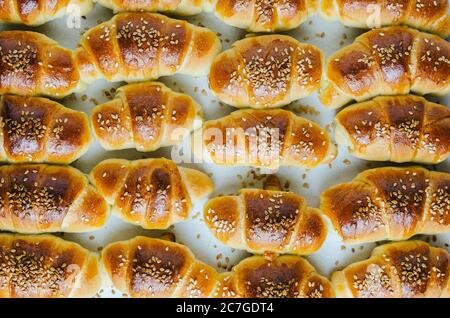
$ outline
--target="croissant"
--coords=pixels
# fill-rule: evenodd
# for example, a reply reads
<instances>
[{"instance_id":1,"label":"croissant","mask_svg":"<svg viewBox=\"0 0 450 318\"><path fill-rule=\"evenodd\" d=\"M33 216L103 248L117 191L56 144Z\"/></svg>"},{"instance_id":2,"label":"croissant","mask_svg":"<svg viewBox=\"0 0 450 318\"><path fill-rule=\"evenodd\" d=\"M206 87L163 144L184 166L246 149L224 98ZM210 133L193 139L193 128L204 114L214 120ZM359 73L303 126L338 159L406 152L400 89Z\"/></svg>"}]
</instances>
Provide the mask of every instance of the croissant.
<instances>
[{"instance_id":1,"label":"croissant","mask_svg":"<svg viewBox=\"0 0 450 318\"><path fill-rule=\"evenodd\" d=\"M406 96L384 97L377 97L372 100L347 107L336 116L335 140L342 146L347 146L353 155L366 160L406 162L412 161L424 163L435 164L444 161L450 154L450 111L448 107L426 101L424 98L411 95Z\"/></svg>"},{"instance_id":2,"label":"croissant","mask_svg":"<svg viewBox=\"0 0 450 318\"><path fill-rule=\"evenodd\" d=\"M308 207L303 198L291 192L280 191L279 179L272 175L267 179L264 190L254 189L241 189L237 196L220 196L209 201L204 208L205 223L216 238L228 246L237 249L244 249L252 253L262 253L269 252L305 255L310 254L319 249L325 240L327 233L327 227L318 210Z\"/></svg>"},{"instance_id":3,"label":"croissant","mask_svg":"<svg viewBox=\"0 0 450 318\"><path fill-rule=\"evenodd\" d=\"M351 264L341 271L333 273L332 282L338 297L353 298L430 298L442 297L446 298L450 297L450 254L445 249L433 247L423 241L407 241L386 244L376 247L372 252L371 256L367 260Z\"/></svg>"},{"instance_id":4,"label":"croissant","mask_svg":"<svg viewBox=\"0 0 450 318\"><path fill-rule=\"evenodd\" d=\"M359 243L384 240L402 240L407 239L417 234L434 234L450 232L450 174L446 173L430 171L420 167L409 167L401 168L388 167L367 170L359 174L353 181L334 186L321 194L321 209L330 219L338 233L346 243Z\"/></svg>"},{"instance_id":5,"label":"croissant","mask_svg":"<svg viewBox=\"0 0 450 318\"><path fill-rule=\"evenodd\" d=\"M338 20L346 26L362 28L369 28L393 25L406 25L413 28L437 34L445 38L450 35L450 23L449 4L448 0L428 0L384 1L378 0L374 1L356 0L322 0L320 11L321 16L331 20Z\"/></svg>"},{"instance_id":6,"label":"croissant","mask_svg":"<svg viewBox=\"0 0 450 318\"><path fill-rule=\"evenodd\" d=\"M224 22L230 25L250 31L255 32L268 32L289 30L297 27L316 12L318 4L316 0L288 0L276 1L258 0L254 1L248 0L212 0L215 15Z\"/></svg>"},{"instance_id":7,"label":"croissant","mask_svg":"<svg viewBox=\"0 0 450 318\"><path fill-rule=\"evenodd\" d=\"M131 82L149 80L177 73L198 76L206 75L213 59L221 49L220 41L216 34L207 28L198 27L181 20L171 19L162 15L153 13L121 13L116 15L110 20L87 31L83 36L80 42L80 46L76 51L76 55L79 62L81 75L84 81L88 83L101 78L114 82L124 81Z\"/></svg>"},{"instance_id":8,"label":"croissant","mask_svg":"<svg viewBox=\"0 0 450 318\"><path fill-rule=\"evenodd\" d=\"M124 86L118 89L115 99L104 104L94 107L92 115L92 122L93 130L100 143L105 149L112 150L130 148L136 148L141 151L152 151L162 147L178 144L182 141L184 136L200 126L202 122L201 106L188 95L176 93L160 83L148 82L149 83L132 84Z\"/></svg>"},{"instance_id":9,"label":"croissant","mask_svg":"<svg viewBox=\"0 0 450 318\"><path fill-rule=\"evenodd\" d=\"M277 256L274 260L269 260L261 256L254 256L246 258L234 267L232 272L220 273L218 285L213 295L216 298L322 298L334 298L335 294L331 283L325 278L318 274L312 265L302 257L290 255Z\"/></svg>"},{"instance_id":10,"label":"croissant","mask_svg":"<svg viewBox=\"0 0 450 318\"><path fill-rule=\"evenodd\" d=\"M62 48L54 41L44 35L35 32L21 31L4 31L0 33L0 95L9 93L23 95L44 95L56 98L61 98L75 92L79 92L85 89L85 85L80 80L80 76L77 63L74 58L72 51Z\"/></svg>"},{"instance_id":11,"label":"croissant","mask_svg":"<svg viewBox=\"0 0 450 318\"><path fill-rule=\"evenodd\" d=\"M212 294L217 281L217 273L215 269L195 259L194 255L186 246L165 240L143 237L136 237L130 240L112 243L105 247L102 252L102 263L106 276L114 287L132 297L137 298L159 298L163 297L196 298L204 298Z\"/></svg>"},{"instance_id":12,"label":"croissant","mask_svg":"<svg viewBox=\"0 0 450 318\"><path fill-rule=\"evenodd\" d=\"M88 179L80 172L72 167L64 166L53 166L42 164L24 164L22 165L6 165L0 167L0 230L25 233L62 232L85 232L92 231L101 227L105 224L109 214L109 209L107 204L95 189L88 183Z\"/></svg>"},{"instance_id":13,"label":"croissant","mask_svg":"<svg viewBox=\"0 0 450 318\"><path fill-rule=\"evenodd\" d=\"M104 271L111 284L120 291L133 297L150 298L162 297L197 298L214 297L218 298L249 297L334 297L334 292L329 281L316 273L314 268L303 258L294 256L282 256L273 261L268 261L262 257L254 256L244 260L234 268L233 272L218 274L215 269L197 260L190 250L186 246L165 240L143 237L136 237L131 240L113 243L102 250L102 263Z\"/></svg>"},{"instance_id":14,"label":"croissant","mask_svg":"<svg viewBox=\"0 0 450 318\"><path fill-rule=\"evenodd\" d=\"M209 0L97 0L98 3L103 6L113 10L114 13L121 12L134 11L157 12L163 12L177 15L186 16L198 14L210 7Z\"/></svg>"},{"instance_id":15,"label":"croissant","mask_svg":"<svg viewBox=\"0 0 450 318\"><path fill-rule=\"evenodd\" d=\"M0 22L8 23L21 24L32 26L37 26L62 17L68 14L84 15L90 12L93 8L93 2L90 0L37 0L32 1L14 0L6 0L0 2Z\"/></svg>"},{"instance_id":16,"label":"croissant","mask_svg":"<svg viewBox=\"0 0 450 318\"><path fill-rule=\"evenodd\" d=\"M311 168L323 163L328 163L334 159L337 151L335 145L331 143L328 133L315 123L295 115L289 111L279 109L269 110L261 110L247 109L237 111L217 120L206 121L201 132L194 132L194 139L193 148L195 156L219 165L243 165L275 169L282 165L306 167Z\"/></svg>"},{"instance_id":17,"label":"croissant","mask_svg":"<svg viewBox=\"0 0 450 318\"><path fill-rule=\"evenodd\" d=\"M91 141L88 119L84 113L72 110L45 98L4 95L0 98L0 123L1 129L0 142L0 160L12 162L23 162L27 161L69 164L84 154L87 150Z\"/></svg>"},{"instance_id":18,"label":"croissant","mask_svg":"<svg viewBox=\"0 0 450 318\"><path fill-rule=\"evenodd\" d=\"M231 49L225 51L216 57L211 66L209 77L209 84L212 91L221 101L236 107L268 108L282 106L311 94L319 88L322 72L323 54L317 47L299 42L290 36L278 35L266 35L246 38L234 43Z\"/></svg>"},{"instance_id":19,"label":"croissant","mask_svg":"<svg viewBox=\"0 0 450 318\"><path fill-rule=\"evenodd\" d=\"M329 58L326 75L319 93L321 102L327 107L332 108L340 107L353 100L362 101L378 95L397 95L411 92L422 95L426 94L445 95L450 93L450 43L437 36L402 27L388 27L367 32L356 38L354 43L336 52Z\"/></svg>"},{"instance_id":20,"label":"croissant","mask_svg":"<svg viewBox=\"0 0 450 318\"><path fill-rule=\"evenodd\" d=\"M112 212L125 221L130 223L137 224L147 229L164 229L175 223L185 220L195 202L211 193L213 189L212 181L207 175L197 170L177 166L173 161L163 158L152 158L133 161L118 159L108 159L95 166L90 175L92 182L107 202L113 206Z\"/></svg>"},{"instance_id":21,"label":"croissant","mask_svg":"<svg viewBox=\"0 0 450 318\"><path fill-rule=\"evenodd\" d=\"M0 233L0 298L54 298L69 297L84 298L93 297L101 287L101 281L97 256L77 244L50 235L28 236Z\"/></svg>"}]
</instances>

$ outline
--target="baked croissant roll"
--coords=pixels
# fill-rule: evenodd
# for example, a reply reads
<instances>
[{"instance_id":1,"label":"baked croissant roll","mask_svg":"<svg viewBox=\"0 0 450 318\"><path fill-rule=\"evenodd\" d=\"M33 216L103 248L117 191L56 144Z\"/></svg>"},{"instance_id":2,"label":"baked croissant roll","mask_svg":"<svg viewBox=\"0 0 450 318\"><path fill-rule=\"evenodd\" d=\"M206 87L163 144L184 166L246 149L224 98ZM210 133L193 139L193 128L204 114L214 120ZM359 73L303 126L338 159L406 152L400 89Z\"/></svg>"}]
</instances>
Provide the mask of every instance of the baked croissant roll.
<instances>
[{"instance_id":1,"label":"baked croissant roll","mask_svg":"<svg viewBox=\"0 0 450 318\"><path fill-rule=\"evenodd\" d=\"M96 230L104 225L109 216L109 208L107 204L95 189L88 182L88 178L78 170L68 166L56 166L41 164L24 164L20 165L5 165L0 167L0 231L6 231L26 233L61 232L86 232Z\"/></svg>"},{"instance_id":2,"label":"baked croissant roll","mask_svg":"<svg viewBox=\"0 0 450 318\"><path fill-rule=\"evenodd\" d=\"M426 94L445 95L450 93L450 43L440 37L403 27L388 27L369 31L356 38L354 43L336 52L329 58L325 80L320 91L320 100L326 107L333 108L340 107L353 100L362 101L378 95L399 95L411 92L422 95Z\"/></svg>"},{"instance_id":3,"label":"baked croissant roll","mask_svg":"<svg viewBox=\"0 0 450 318\"><path fill-rule=\"evenodd\" d=\"M437 34L445 38L450 35L450 23L449 4L448 0L405 0L385 1L377 0L373 1L361 0L322 0L320 15L331 20L338 20L346 26L362 28L370 28L394 25L406 25L413 28Z\"/></svg>"},{"instance_id":4,"label":"baked croissant roll","mask_svg":"<svg viewBox=\"0 0 450 318\"><path fill-rule=\"evenodd\" d=\"M61 98L75 92L81 91L86 87L80 80L78 66L74 58L72 51L61 47L53 40L40 33L24 31L4 31L0 33L0 94L37 95L43 95L57 98Z\"/></svg>"},{"instance_id":5,"label":"baked croissant roll","mask_svg":"<svg viewBox=\"0 0 450 318\"><path fill-rule=\"evenodd\" d=\"M12 162L23 162L27 161L69 164L84 154L88 149L91 139L88 118L84 113L72 110L45 98L4 95L0 98L0 123L1 127L0 142L0 160Z\"/></svg>"},{"instance_id":6,"label":"baked croissant roll","mask_svg":"<svg viewBox=\"0 0 450 318\"><path fill-rule=\"evenodd\" d=\"M366 160L408 162L412 161L430 164L434 164L444 161L450 154L450 111L448 107L426 101L424 98L411 95L390 97L377 97L369 101L347 107L336 116L335 140L342 146L347 146L353 155Z\"/></svg>"},{"instance_id":7,"label":"baked croissant roll","mask_svg":"<svg viewBox=\"0 0 450 318\"><path fill-rule=\"evenodd\" d=\"M335 294L331 283L324 277L318 274L312 265L302 257L290 255L285 255L277 257L273 260L269 260L261 256L253 256L245 259L235 266L232 271L219 274L219 280L218 285L213 295L216 298L326 298L334 298Z\"/></svg>"},{"instance_id":8,"label":"baked croissant roll","mask_svg":"<svg viewBox=\"0 0 450 318\"><path fill-rule=\"evenodd\" d=\"M130 240L112 243L105 247L102 252L102 263L106 276L114 287L132 297L137 298L160 298L164 297L191 298L204 298L211 295L217 283L217 273L215 269L195 259L194 255L186 246L165 240L143 237L136 237Z\"/></svg>"},{"instance_id":9,"label":"baked croissant roll","mask_svg":"<svg viewBox=\"0 0 450 318\"><path fill-rule=\"evenodd\" d=\"M376 247L369 258L363 261L351 264L341 271L332 274L332 283L335 288L337 297L346 298L436 298L441 297L446 298L450 297L450 253L444 249L433 247L423 241L407 241L386 244Z\"/></svg>"},{"instance_id":10,"label":"baked croissant roll","mask_svg":"<svg viewBox=\"0 0 450 318\"><path fill-rule=\"evenodd\" d=\"M114 13L121 12L139 11L152 12L163 12L177 15L186 16L198 14L210 7L209 0L137 0L96 0L100 5L112 9Z\"/></svg>"},{"instance_id":11,"label":"baked croissant roll","mask_svg":"<svg viewBox=\"0 0 450 318\"><path fill-rule=\"evenodd\" d=\"M32 1L14 0L7 0L3 1L0 1L0 22L8 23L21 24L32 26L37 26L61 17L71 14L78 16L84 15L91 11L93 7L93 0L36 0Z\"/></svg>"},{"instance_id":12,"label":"baked croissant roll","mask_svg":"<svg viewBox=\"0 0 450 318\"><path fill-rule=\"evenodd\" d=\"M388 167L367 170L359 174L353 181L334 186L321 194L321 209L330 219L338 233L346 243L359 243L386 240L402 240L407 239L417 234L434 234L450 232L450 174L446 173L430 171L420 167L409 167L401 168Z\"/></svg>"},{"instance_id":13,"label":"baked croissant roll","mask_svg":"<svg viewBox=\"0 0 450 318\"><path fill-rule=\"evenodd\" d=\"M141 151L152 151L161 147L170 146L181 143L186 135L195 129L201 127L202 120L201 107L194 99L187 95L174 92L161 83L150 82L126 85L118 89L115 99L104 104L96 106L93 110L91 118L94 133L102 146L106 149L111 150L131 148L135 148Z\"/></svg>"},{"instance_id":14,"label":"baked croissant roll","mask_svg":"<svg viewBox=\"0 0 450 318\"><path fill-rule=\"evenodd\" d=\"M206 121L201 132L194 132L194 156L219 165L242 165L275 169L282 165L312 168L322 163L328 163L334 159L337 151L335 146L331 141L326 131L321 128L318 124L298 116L289 111L279 109L269 110L261 110L248 109L236 111L227 116L216 120Z\"/></svg>"},{"instance_id":15,"label":"baked croissant roll","mask_svg":"<svg viewBox=\"0 0 450 318\"><path fill-rule=\"evenodd\" d=\"M110 20L99 25L89 30L83 35L76 53L80 66L80 70L83 80L88 83L101 78L114 82L124 81L131 82L149 80L177 73L198 76L206 75L214 58L222 48L219 39L215 33L209 29L192 25L182 20L171 19L162 15L153 13L121 13L116 15Z\"/></svg>"},{"instance_id":16,"label":"baked croissant roll","mask_svg":"<svg viewBox=\"0 0 450 318\"><path fill-rule=\"evenodd\" d=\"M212 0L215 15L224 22L230 25L250 31L255 32L268 32L288 30L296 28L308 18L316 12L318 4L316 0L284 0L280 1L248 0Z\"/></svg>"},{"instance_id":17,"label":"baked croissant roll","mask_svg":"<svg viewBox=\"0 0 450 318\"><path fill-rule=\"evenodd\" d=\"M177 166L173 161L163 158L151 158L133 161L118 159L109 159L98 164L91 172L91 180L100 193L113 208L112 212L125 221L131 223L139 225L147 229L164 229L175 223L186 220L194 203L212 192L213 186L211 179L205 174L197 170Z\"/></svg>"},{"instance_id":18,"label":"baked croissant roll","mask_svg":"<svg viewBox=\"0 0 450 318\"><path fill-rule=\"evenodd\" d=\"M231 49L225 51L216 57L211 67L209 78L209 84L212 91L221 101L239 108L249 107L256 108L267 108L283 106L291 102L309 95L319 88L322 72L323 54L318 48L312 45L299 42L290 36L280 35L265 35L246 38L235 42Z\"/></svg>"},{"instance_id":19,"label":"baked croissant roll","mask_svg":"<svg viewBox=\"0 0 450 318\"><path fill-rule=\"evenodd\" d=\"M50 235L26 236L0 233L0 298L54 298L69 297L84 298L93 297L101 287L101 280L97 255L88 251L79 245Z\"/></svg>"},{"instance_id":20,"label":"baked croissant roll","mask_svg":"<svg viewBox=\"0 0 450 318\"><path fill-rule=\"evenodd\" d=\"M242 189L237 196L222 196L214 198L205 205L204 212L205 223L216 238L228 246L237 249L244 249L252 253L261 254L267 252L305 255L310 254L319 249L325 240L327 233L327 227L318 210L308 207L304 199L294 193L281 191L278 179L272 175L267 179L264 190L256 189Z\"/></svg>"}]
</instances>

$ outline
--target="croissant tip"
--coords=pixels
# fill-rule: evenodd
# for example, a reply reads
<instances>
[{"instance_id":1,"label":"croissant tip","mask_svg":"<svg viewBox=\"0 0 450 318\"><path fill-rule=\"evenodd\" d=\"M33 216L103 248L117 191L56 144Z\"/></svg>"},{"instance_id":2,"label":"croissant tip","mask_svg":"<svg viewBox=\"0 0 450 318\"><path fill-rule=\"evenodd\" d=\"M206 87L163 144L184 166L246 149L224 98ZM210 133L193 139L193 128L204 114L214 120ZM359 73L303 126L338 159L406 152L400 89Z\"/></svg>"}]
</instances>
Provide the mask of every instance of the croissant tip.
<instances>
[{"instance_id":1,"label":"croissant tip","mask_svg":"<svg viewBox=\"0 0 450 318\"><path fill-rule=\"evenodd\" d=\"M263 189L265 190L269 190L280 191L281 189L281 184L279 178L275 175L269 175L264 182Z\"/></svg>"}]
</instances>

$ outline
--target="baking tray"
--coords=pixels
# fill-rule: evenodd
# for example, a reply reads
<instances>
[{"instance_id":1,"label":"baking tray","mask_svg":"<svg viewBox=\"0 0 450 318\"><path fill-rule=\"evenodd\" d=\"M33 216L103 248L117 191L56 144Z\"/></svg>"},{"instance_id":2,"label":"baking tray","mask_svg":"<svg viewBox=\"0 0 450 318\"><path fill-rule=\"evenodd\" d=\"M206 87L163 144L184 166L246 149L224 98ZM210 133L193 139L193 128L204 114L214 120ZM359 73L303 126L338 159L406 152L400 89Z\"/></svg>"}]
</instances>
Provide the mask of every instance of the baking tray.
<instances>
[{"instance_id":1,"label":"baking tray","mask_svg":"<svg viewBox=\"0 0 450 318\"><path fill-rule=\"evenodd\" d=\"M351 156L346 149L339 147L339 154L333 162L310 170L293 167L282 167L276 173L280 178L282 186L304 197L310 206L318 207L320 194L325 189L335 184L351 180L360 172L366 169L395 164L363 161ZM202 208L206 199L196 203L188 221L174 225L167 230L175 234L177 241L186 245L193 251L197 258L222 271L229 269L249 254L243 251L228 248L215 239L203 222ZM320 48L328 58L335 51L352 42L363 30L346 27L338 22L329 22L315 15L296 29L282 33L290 35L302 42L310 43ZM344 244L328 222L329 232L327 239L319 251L307 257L320 273L328 277L335 270L343 267L350 263L367 258L376 243L350 245ZM222 194L235 194L243 187L261 187L264 180L264 171L245 167L222 167L206 163L180 163L185 166L199 169L211 175L215 185L215 190L210 197ZM17 29L38 31L59 42L62 46L74 49L85 30L111 18L113 13L97 4L94 10L80 20L80 28L69 28L67 18L62 18L35 28L20 26L0 25L0 31ZM100 250L110 242L129 239L137 235L156 237L167 231L150 231L124 222L112 215L105 227L93 232L81 234L61 234L65 239L77 242L93 251ZM202 105L206 119L215 119L231 113L235 108L219 103L209 90L206 77L194 78L182 74L158 79L174 90L189 94ZM172 148L164 148L154 152L144 153L129 149L121 151L104 151L95 139L87 153L71 165L87 173L99 162L108 158L140 159L150 157L161 157L172 158ZM111 89L121 86L125 83L108 83L102 80L90 85L87 91L67 97L60 102L66 106L90 114L96 103L106 102L111 95ZM321 105L316 93L310 96L285 107L306 118L313 120L331 132L333 119L336 111L330 110ZM229 48L233 42L248 35L245 31L224 24L211 13L182 18L194 24L208 27L219 34L224 49ZM415 238L426 240L435 246L443 247L449 250L450 233L433 236L421 235ZM126 296L106 285L98 292L98 297L122 297ZM441 164L426 168L450 172L450 158ZM450 106L450 96L429 99ZM189 146L186 140L184 147Z\"/></svg>"}]
</instances>

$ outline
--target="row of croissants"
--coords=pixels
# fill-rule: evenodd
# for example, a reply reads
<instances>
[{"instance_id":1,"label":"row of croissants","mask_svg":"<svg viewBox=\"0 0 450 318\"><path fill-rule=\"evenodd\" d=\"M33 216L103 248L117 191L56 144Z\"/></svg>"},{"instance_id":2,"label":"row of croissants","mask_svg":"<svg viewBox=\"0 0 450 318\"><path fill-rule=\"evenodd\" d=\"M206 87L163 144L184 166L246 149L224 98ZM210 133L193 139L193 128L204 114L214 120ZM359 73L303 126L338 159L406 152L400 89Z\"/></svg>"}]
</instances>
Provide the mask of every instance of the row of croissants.
<instances>
[{"instance_id":1,"label":"row of croissants","mask_svg":"<svg viewBox=\"0 0 450 318\"><path fill-rule=\"evenodd\" d=\"M302 43L287 35L269 35L251 36L234 43L231 48L219 54L221 47L220 39L213 31L155 13L119 13L110 20L100 24L84 33L76 50L72 51L61 47L54 41L39 33L23 31L6 31L0 33L0 94L39 95L61 98L75 92L82 92L91 83L101 78L114 82L132 82L150 80L177 73L195 76L209 75L209 85L214 95L227 104L240 108L248 107L260 109L278 107L307 96L318 90L322 104L329 108L337 108L354 101L362 102L379 95L404 95L409 93L443 95L450 94L450 43L441 37L402 26L394 26L371 30L357 37L354 42L331 55L325 68L321 50L313 45Z\"/></svg>"},{"instance_id":2,"label":"row of croissants","mask_svg":"<svg viewBox=\"0 0 450 318\"><path fill-rule=\"evenodd\" d=\"M277 169L281 166L311 168L332 162L337 156L338 149L327 131L314 122L283 109L241 109L219 119L204 121L202 107L190 96L174 92L160 82L143 82L120 87L111 101L93 107L90 119L85 113L65 107L57 102L45 98L14 95L0 95L0 160L4 162L17 163L33 162L59 164L69 164L84 155L95 138L105 150L116 150L134 148L143 152L154 151L162 147L175 146L182 148L198 160L224 166L248 166L259 168ZM334 139L338 145L349 150L352 155L365 160L438 164L450 156L450 109L446 106L431 102L414 95L380 96L368 101L351 105L337 114L334 121Z\"/></svg>"},{"instance_id":3,"label":"row of croissants","mask_svg":"<svg viewBox=\"0 0 450 318\"><path fill-rule=\"evenodd\" d=\"M368 259L350 265L341 271L334 272L330 280L318 274L313 266L301 256L283 255L269 259L262 256L251 256L241 261L229 272L218 273L214 268L196 259L192 252L184 245L172 242L169 238L158 239L139 236L129 240L112 243L104 248L100 256L76 244L51 235L28 236L9 234L0 234L0 297L93 297L104 283L111 283L125 295L130 297L237 298L277 298L286 297L319 298L346 297L449 297L449 253L444 249L433 247L422 241L408 241L384 244L375 248Z\"/></svg>"},{"instance_id":4,"label":"row of croissants","mask_svg":"<svg viewBox=\"0 0 450 318\"><path fill-rule=\"evenodd\" d=\"M368 260L356 263L332 274L331 281L319 275L302 256L318 251L328 234L327 217L345 243L357 243L406 240L417 234L436 234L450 232L450 174L414 166L380 168L363 171L353 181L335 186L322 193L320 210L308 207L303 197L282 190L275 176L268 177L264 189L242 189L238 195L212 198L204 207L204 221L214 236L227 246L260 255L244 259L229 272L220 274L195 258L187 247L167 240L138 237L129 241L113 243L103 250L101 258L78 245L43 233L91 231L103 227L111 212L127 222L149 229L164 229L189 217L193 204L213 191L212 179L200 171L178 166L167 158L130 161L115 158L98 163L88 178L73 167L42 164L47 163L69 164L85 153L91 140L91 129L105 150L135 148L143 152L177 144L191 132L195 155L220 165L277 168L283 165L311 168L335 159L337 151L327 132L317 124L278 108L318 91L323 106L333 109L357 101L336 115L335 141L356 156L368 160L436 164L450 155L450 109L411 94L450 94L450 45L443 37L449 36L448 0L408 1L395 5L386 2L369 9L365 0L354 10L356 0L284 1L266 3L262 1L117 1L99 0L101 5L123 12L85 32L76 51L65 49L44 35L25 31L0 31L0 76L1 160L13 163L34 163L0 166L0 230L31 235L0 234L0 297L90 297L107 281L131 297L450 297L450 252L419 241L401 241L378 246ZM274 31L294 28L316 11L350 26L369 27L370 16L378 9L379 25L395 25L366 32L330 57L325 65L322 50L285 35L247 36L222 53L219 37L209 29L147 11L193 14L211 9L228 24L254 31ZM217 120L203 121L201 107L189 96L174 92L160 83L148 81L176 73L197 76L209 75L210 90L223 102L241 109ZM74 4L87 13L93 3L81 0L45 1L33 10L21 6L23 2L12 0L0 2L0 21L37 25L61 16ZM121 87L113 100L95 107L89 123L87 116L43 97L60 98L86 90L88 84L103 78L111 82L138 82ZM250 141L254 133L268 128L278 130L277 157L254 156ZM243 135L223 140L230 130Z\"/></svg>"},{"instance_id":5,"label":"row of croissants","mask_svg":"<svg viewBox=\"0 0 450 318\"><path fill-rule=\"evenodd\" d=\"M288 0L278 1L256 0L251 1L235 0L133 0L59 0L52 2L37 0L33 6L18 0L11 0L1 2L0 21L11 23L19 23L33 26L40 25L63 16L74 14L84 15L92 11L95 2L116 12L160 12L182 16L196 15L202 12L212 12L226 24L253 32L269 32L290 30L297 27L317 12L323 17L330 20L338 20L347 26L361 28L369 28L390 25L406 25L429 32L438 34L444 38L450 36L450 17L448 13L448 0L425 0L417 1L413 0L377 1L351 0Z\"/></svg>"}]
</instances>

